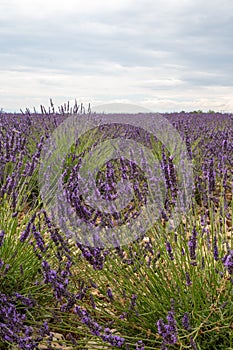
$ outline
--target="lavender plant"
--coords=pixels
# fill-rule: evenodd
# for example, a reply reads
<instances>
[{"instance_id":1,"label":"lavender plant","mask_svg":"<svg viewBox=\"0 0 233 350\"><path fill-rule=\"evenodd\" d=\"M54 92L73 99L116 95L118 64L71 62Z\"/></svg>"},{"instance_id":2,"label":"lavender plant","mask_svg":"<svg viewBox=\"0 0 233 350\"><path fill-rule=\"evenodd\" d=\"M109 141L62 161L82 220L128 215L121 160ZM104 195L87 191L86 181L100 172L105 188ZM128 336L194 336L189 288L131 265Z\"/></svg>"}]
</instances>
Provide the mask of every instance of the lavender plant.
<instances>
[{"instance_id":1,"label":"lavender plant","mask_svg":"<svg viewBox=\"0 0 233 350\"><path fill-rule=\"evenodd\" d=\"M182 136L194 165L195 185L191 206L175 230L167 231L166 224L177 196L176 171L171 154L155 140L148 140L143 132L138 137L151 145L163 171L166 193L164 211L151 228L129 244L108 249L87 246L68 238L54 223L45 209L38 190L37 175L42 146L53 130L71 113L78 112L77 104L73 110L68 105L62 106L57 114L52 103L49 110L42 109L42 114L26 112L22 115L0 115L0 320L0 348L40 349L44 348L81 349L117 348L130 349L225 349L233 347L232 320L233 249L232 244L233 223L232 214L233 209L232 188L233 120L231 115L215 114L177 114L165 115ZM128 176L135 186L137 197L136 207L139 208L147 194L143 172L130 162L126 166L128 173L120 170L121 161L106 164L99 172L97 182L107 200L117 195L113 184L122 176ZM97 142L99 134L86 134L80 144L75 145L67 157L63 170L64 187L71 194L75 193L73 180L79 159ZM82 210L84 202L71 197L78 210ZM92 224L97 225L99 219L82 212L86 220L94 219ZM119 225L127 212L115 221ZM54 340L55 334L60 334L60 339ZM107 138L113 136L110 129Z\"/></svg>"}]
</instances>

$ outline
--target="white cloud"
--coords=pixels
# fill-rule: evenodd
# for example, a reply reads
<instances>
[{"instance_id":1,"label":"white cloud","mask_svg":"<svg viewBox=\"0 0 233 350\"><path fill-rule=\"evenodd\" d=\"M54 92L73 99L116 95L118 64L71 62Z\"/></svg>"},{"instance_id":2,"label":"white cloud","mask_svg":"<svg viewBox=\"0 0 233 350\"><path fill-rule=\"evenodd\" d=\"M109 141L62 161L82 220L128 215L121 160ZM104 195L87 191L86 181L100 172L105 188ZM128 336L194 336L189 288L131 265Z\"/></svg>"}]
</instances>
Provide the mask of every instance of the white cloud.
<instances>
[{"instance_id":1,"label":"white cloud","mask_svg":"<svg viewBox=\"0 0 233 350\"><path fill-rule=\"evenodd\" d=\"M233 110L233 78L233 40L232 36L233 26L233 2L229 0L208 0L204 3L199 0L147 0L143 1L121 0L71 0L67 1L43 0L2 0L0 6L0 72L1 76L0 97L0 106L7 110L16 110L48 103L50 96L59 104L75 98L83 102L102 103L125 101L127 103L138 103L155 111L204 109Z\"/></svg>"}]
</instances>

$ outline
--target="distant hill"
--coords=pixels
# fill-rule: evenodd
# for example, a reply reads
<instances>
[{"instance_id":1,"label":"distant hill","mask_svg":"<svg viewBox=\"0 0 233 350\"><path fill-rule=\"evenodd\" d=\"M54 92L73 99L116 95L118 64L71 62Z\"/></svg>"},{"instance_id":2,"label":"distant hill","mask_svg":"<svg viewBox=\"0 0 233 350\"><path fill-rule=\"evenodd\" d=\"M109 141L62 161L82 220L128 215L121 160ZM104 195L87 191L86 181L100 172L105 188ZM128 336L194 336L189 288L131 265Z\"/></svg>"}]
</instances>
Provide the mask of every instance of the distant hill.
<instances>
[{"instance_id":1,"label":"distant hill","mask_svg":"<svg viewBox=\"0 0 233 350\"><path fill-rule=\"evenodd\" d=\"M132 104L120 103L107 103L109 104L104 104L97 106L92 106L91 108L92 112L102 113L102 112L107 114L108 113L128 113L126 114L133 113L131 114L140 113L148 113L152 112L148 109L144 107Z\"/></svg>"}]
</instances>

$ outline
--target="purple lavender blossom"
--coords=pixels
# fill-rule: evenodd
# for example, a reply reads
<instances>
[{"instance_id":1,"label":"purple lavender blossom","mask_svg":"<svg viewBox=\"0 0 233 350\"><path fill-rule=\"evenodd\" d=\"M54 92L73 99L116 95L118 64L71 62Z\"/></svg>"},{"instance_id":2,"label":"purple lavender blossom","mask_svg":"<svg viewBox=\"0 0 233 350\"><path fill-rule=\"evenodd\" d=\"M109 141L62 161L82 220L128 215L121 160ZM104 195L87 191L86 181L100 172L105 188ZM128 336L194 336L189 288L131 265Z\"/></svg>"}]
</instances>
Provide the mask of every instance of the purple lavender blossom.
<instances>
[{"instance_id":1,"label":"purple lavender blossom","mask_svg":"<svg viewBox=\"0 0 233 350\"><path fill-rule=\"evenodd\" d=\"M113 293L112 292L111 288L108 288L107 290L107 294L110 300L110 301L114 301Z\"/></svg>"},{"instance_id":2,"label":"purple lavender blossom","mask_svg":"<svg viewBox=\"0 0 233 350\"><path fill-rule=\"evenodd\" d=\"M178 339L178 333L176 321L174 315L175 314L173 310L171 311L169 311L166 318L167 318L168 323L166 325L163 320L164 319L159 319L157 323L158 331L158 333L162 336L164 345L169 344L171 345L176 343Z\"/></svg>"},{"instance_id":3,"label":"purple lavender blossom","mask_svg":"<svg viewBox=\"0 0 233 350\"><path fill-rule=\"evenodd\" d=\"M222 257L222 261L225 267L230 275L233 275L233 250L230 250L224 257L223 259Z\"/></svg>"},{"instance_id":4,"label":"purple lavender blossom","mask_svg":"<svg viewBox=\"0 0 233 350\"><path fill-rule=\"evenodd\" d=\"M42 251L40 252L45 252L46 248L45 247L45 243L42 237L40 232L36 230L36 229L35 225L32 225L32 232L36 240L38 248Z\"/></svg>"},{"instance_id":5,"label":"purple lavender blossom","mask_svg":"<svg viewBox=\"0 0 233 350\"><path fill-rule=\"evenodd\" d=\"M44 279L44 283L47 284L48 282L52 286L54 293L56 299L61 300L63 296L68 296L69 294L67 290L69 282L69 280L66 276L66 273L63 277L60 270L57 271L51 268L49 264L46 260L43 260L41 265L43 270Z\"/></svg>"},{"instance_id":6,"label":"purple lavender blossom","mask_svg":"<svg viewBox=\"0 0 233 350\"><path fill-rule=\"evenodd\" d=\"M1 232L0 230L0 248L3 244L4 238L5 234L6 233L2 230Z\"/></svg>"},{"instance_id":7,"label":"purple lavender blossom","mask_svg":"<svg viewBox=\"0 0 233 350\"><path fill-rule=\"evenodd\" d=\"M21 303L25 305L26 310L30 307L34 307L34 301L28 297L28 298L16 293L14 297L11 297L0 292L0 339L8 342L13 343L18 345L20 349L26 349L31 350L36 349L38 344L41 339L41 334L37 334L39 335L33 339L33 328L26 325L26 314L23 312L18 310L16 306L17 304ZM41 329L40 328L39 333L40 333ZM43 334L44 337L44 331Z\"/></svg>"},{"instance_id":8,"label":"purple lavender blossom","mask_svg":"<svg viewBox=\"0 0 233 350\"><path fill-rule=\"evenodd\" d=\"M136 344L136 350L145 350L145 346L144 348L145 344L143 343L144 342L140 340L140 342L139 340Z\"/></svg>"},{"instance_id":9,"label":"purple lavender blossom","mask_svg":"<svg viewBox=\"0 0 233 350\"><path fill-rule=\"evenodd\" d=\"M107 250L105 250L105 251L101 248L86 246L78 242L76 242L77 247L81 249L83 257L92 265L95 270L99 270L103 269L104 264L106 255L108 255L109 251Z\"/></svg>"},{"instance_id":10,"label":"purple lavender blossom","mask_svg":"<svg viewBox=\"0 0 233 350\"><path fill-rule=\"evenodd\" d=\"M192 235L189 240L188 242L189 252L191 260L196 260L196 256L197 240L197 232L195 226L192 232Z\"/></svg>"},{"instance_id":11,"label":"purple lavender blossom","mask_svg":"<svg viewBox=\"0 0 233 350\"><path fill-rule=\"evenodd\" d=\"M86 325L89 329L93 335L100 337L104 342L108 342L109 344L113 346L120 347L124 345L125 341L125 339L117 335L114 335L109 328L105 328L103 331L103 327L99 325L96 321L94 321L86 310L85 308L81 308L80 306L76 306L74 310L76 314L80 317L82 323Z\"/></svg>"},{"instance_id":12,"label":"purple lavender blossom","mask_svg":"<svg viewBox=\"0 0 233 350\"><path fill-rule=\"evenodd\" d=\"M190 337L190 345L191 345L193 350L198 350L197 346L193 338L194 337Z\"/></svg>"},{"instance_id":13,"label":"purple lavender blossom","mask_svg":"<svg viewBox=\"0 0 233 350\"><path fill-rule=\"evenodd\" d=\"M169 241L168 243L167 241L166 245L166 249L171 260L174 260L173 252L172 251L172 247Z\"/></svg>"},{"instance_id":14,"label":"purple lavender blossom","mask_svg":"<svg viewBox=\"0 0 233 350\"><path fill-rule=\"evenodd\" d=\"M136 304L137 296L136 294L133 294L131 298L130 309L131 309L135 308Z\"/></svg>"},{"instance_id":15,"label":"purple lavender blossom","mask_svg":"<svg viewBox=\"0 0 233 350\"><path fill-rule=\"evenodd\" d=\"M217 238L215 234L214 239L213 246L214 254L214 258L216 262L219 258L219 252L218 251Z\"/></svg>"},{"instance_id":16,"label":"purple lavender blossom","mask_svg":"<svg viewBox=\"0 0 233 350\"><path fill-rule=\"evenodd\" d=\"M208 181L209 193L212 193L214 191L215 187L215 175L214 166L214 162L213 157L210 161L209 166L208 173L207 177L208 175Z\"/></svg>"},{"instance_id":17,"label":"purple lavender blossom","mask_svg":"<svg viewBox=\"0 0 233 350\"><path fill-rule=\"evenodd\" d=\"M191 328L190 324L189 315L186 311L182 319L182 324L185 330L190 330Z\"/></svg>"},{"instance_id":18,"label":"purple lavender blossom","mask_svg":"<svg viewBox=\"0 0 233 350\"><path fill-rule=\"evenodd\" d=\"M20 240L21 242L25 242L25 240L29 237L31 229L32 226L36 218L36 214L33 214L33 215L29 221L26 227L26 228L21 235Z\"/></svg>"},{"instance_id":19,"label":"purple lavender blossom","mask_svg":"<svg viewBox=\"0 0 233 350\"><path fill-rule=\"evenodd\" d=\"M193 283L192 282L190 278L190 276L188 272L185 272L186 278L186 285L189 286Z\"/></svg>"}]
</instances>

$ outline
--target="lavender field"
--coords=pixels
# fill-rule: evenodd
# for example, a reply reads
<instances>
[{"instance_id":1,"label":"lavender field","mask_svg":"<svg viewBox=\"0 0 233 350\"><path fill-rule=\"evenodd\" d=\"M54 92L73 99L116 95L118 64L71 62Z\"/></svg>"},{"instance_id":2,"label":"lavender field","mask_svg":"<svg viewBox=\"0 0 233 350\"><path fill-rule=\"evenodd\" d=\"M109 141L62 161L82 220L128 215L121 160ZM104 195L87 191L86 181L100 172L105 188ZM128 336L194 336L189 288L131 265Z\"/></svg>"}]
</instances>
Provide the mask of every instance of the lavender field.
<instances>
[{"instance_id":1,"label":"lavender field","mask_svg":"<svg viewBox=\"0 0 233 350\"><path fill-rule=\"evenodd\" d=\"M71 115L86 115L77 107L62 106L57 113L52 105L48 111L43 107L41 113L25 112L21 114L0 113L0 349L120 349L130 350L169 349L228 350L233 349L233 142L233 115L217 113L172 113L163 115L179 133L186 147L193 170L193 186L190 204L177 227L167 234L166 224L177 196L176 171L172 156L159 142L152 146L160 164L166 190L164 209L148 231L130 243L109 248L89 246L70 238L52 219L41 198L38 177L43 147L53 131ZM89 134L83 143L74 146L67 157L63 171L64 188L78 215L95 226L114 221L114 226L123 224L119 217L94 216L89 205L84 208L83 200L74 198L73 172L84 152L91 151L99 140L99 134ZM135 167L134 163L128 161L126 168L131 175L127 175L135 188L138 196L122 214L125 220L130 213L131 219L138 216L147 194L146 180L141 169ZM120 161L102 168L98 180L104 194L106 183L113 185L104 199L116 195L114 184L122 174Z\"/></svg>"}]
</instances>

